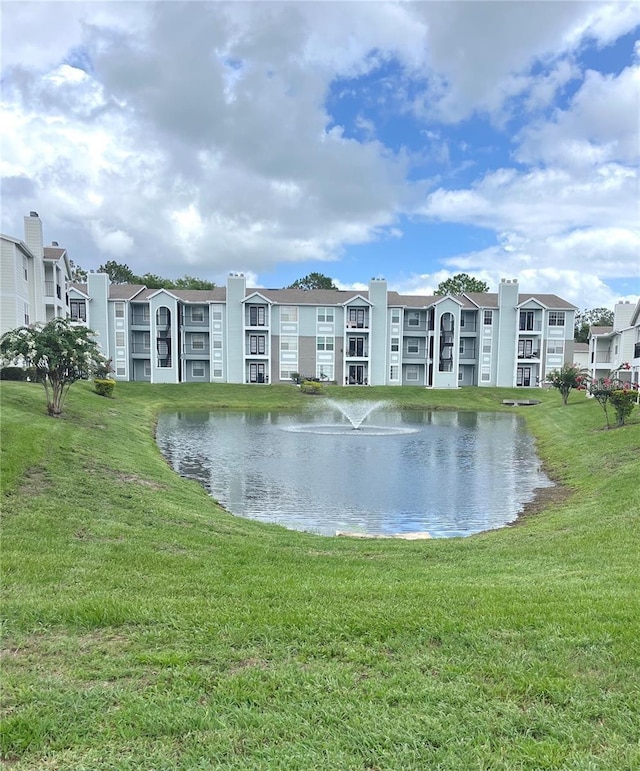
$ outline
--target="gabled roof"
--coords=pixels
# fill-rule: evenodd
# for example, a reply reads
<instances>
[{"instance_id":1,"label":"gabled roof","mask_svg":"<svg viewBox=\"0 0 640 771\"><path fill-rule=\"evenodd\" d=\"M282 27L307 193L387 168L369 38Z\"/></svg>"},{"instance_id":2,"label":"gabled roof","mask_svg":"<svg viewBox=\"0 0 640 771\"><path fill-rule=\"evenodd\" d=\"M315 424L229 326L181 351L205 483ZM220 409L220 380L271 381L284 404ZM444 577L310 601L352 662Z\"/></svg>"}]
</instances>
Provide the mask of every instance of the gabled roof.
<instances>
[{"instance_id":1,"label":"gabled roof","mask_svg":"<svg viewBox=\"0 0 640 771\"><path fill-rule=\"evenodd\" d=\"M261 291L257 290L253 290L248 294L246 294L242 302L250 302L256 299L256 298L269 304L273 304L273 301L266 297Z\"/></svg>"},{"instance_id":2,"label":"gabled roof","mask_svg":"<svg viewBox=\"0 0 640 771\"><path fill-rule=\"evenodd\" d=\"M545 306L546 308L554 310L576 310L577 306L574 305L554 294L544 294L526 293L518 295L518 304L520 305L530 299L536 300Z\"/></svg>"},{"instance_id":3,"label":"gabled roof","mask_svg":"<svg viewBox=\"0 0 640 771\"><path fill-rule=\"evenodd\" d=\"M462 297L467 298L473 306L483 309L498 309L498 293L483 293L469 292L463 294Z\"/></svg>"},{"instance_id":4,"label":"gabled roof","mask_svg":"<svg viewBox=\"0 0 640 771\"><path fill-rule=\"evenodd\" d=\"M110 284L108 290L108 300L131 300L143 290L147 288L143 285L131 284Z\"/></svg>"},{"instance_id":5,"label":"gabled roof","mask_svg":"<svg viewBox=\"0 0 640 771\"><path fill-rule=\"evenodd\" d=\"M589 330L590 336L604 336L612 334L614 330L613 326L591 326Z\"/></svg>"},{"instance_id":6,"label":"gabled roof","mask_svg":"<svg viewBox=\"0 0 640 771\"><path fill-rule=\"evenodd\" d=\"M43 248L43 253L44 259L51 260L59 260L64 257L67 250L61 247L47 246Z\"/></svg>"},{"instance_id":7,"label":"gabled roof","mask_svg":"<svg viewBox=\"0 0 640 771\"><path fill-rule=\"evenodd\" d=\"M360 292L353 290L338 290L318 289L306 290L297 288L269 289L248 289L246 293L258 292L265 298L274 303L289 305L309 305L320 306L343 305L353 297L367 293Z\"/></svg>"},{"instance_id":8,"label":"gabled roof","mask_svg":"<svg viewBox=\"0 0 640 771\"><path fill-rule=\"evenodd\" d=\"M424 309L432 306L436 298L432 296L408 295L402 295L394 291L389 291L387 301L389 307L399 307L419 308Z\"/></svg>"},{"instance_id":9,"label":"gabled roof","mask_svg":"<svg viewBox=\"0 0 640 771\"><path fill-rule=\"evenodd\" d=\"M73 291L84 296L85 299L90 299L88 293L88 288L86 283L70 283L69 286L69 292Z\"/></svg>"},{"instance_id":10,"label":"gabled roof","mask_svg":"<svg viewBox=\"0 0 640 771\"><path fill-rule=\"evenodd\" d=\"M0 234L0 238L16 245L22 251L28 256L35 259L35 255L31 251L24 241L4 234Z\"/></svg>"}]
</instances>

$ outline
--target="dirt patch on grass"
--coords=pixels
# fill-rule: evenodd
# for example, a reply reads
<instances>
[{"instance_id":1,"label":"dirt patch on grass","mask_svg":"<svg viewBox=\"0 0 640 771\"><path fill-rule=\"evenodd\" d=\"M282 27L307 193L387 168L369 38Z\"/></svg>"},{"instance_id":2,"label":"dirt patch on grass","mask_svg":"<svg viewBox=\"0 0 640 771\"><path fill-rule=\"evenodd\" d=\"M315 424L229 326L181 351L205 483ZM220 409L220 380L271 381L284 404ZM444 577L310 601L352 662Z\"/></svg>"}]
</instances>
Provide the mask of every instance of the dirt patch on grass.
<instances>
[{"instance_id":1,"label":"dirt patch on grass","mask_svg":"<svg viewBox=\"0 0 640 771\"><path fill-rule=\"evenodd\" d=\"M524 520L543 511L551 506L563 503L569 499L573 493L572 489L565 485L555 484L553 487L537 488L535 498L525 505L515 521L507 524L507 527L514 527L522 524Z\"/></svg>"},{"instance_id":2,"label":"dirt patch on grass","mask_svg":"<svg viewBox=\"0 0 640 771\"><path fill-rule=\"evenodd\" d=\"M152 480L145 479L133 474L116 473L115 477L118 481L126 483L132 483L158 490L161 489L165 489L166 486Z\"/></svg>"},{"instance_id":3,"label":"dirt patch on grass","mask_svg":"<svg viewBox=\"0 0 640 771\"><path fill-rule=\"evenodd\" d=\"M35 466L27 469L23 476L17 491L18 495L28 497L33 497L45 493L51 489L52 483L47 473L43 467Z\"/></svg>"}]
</instances>

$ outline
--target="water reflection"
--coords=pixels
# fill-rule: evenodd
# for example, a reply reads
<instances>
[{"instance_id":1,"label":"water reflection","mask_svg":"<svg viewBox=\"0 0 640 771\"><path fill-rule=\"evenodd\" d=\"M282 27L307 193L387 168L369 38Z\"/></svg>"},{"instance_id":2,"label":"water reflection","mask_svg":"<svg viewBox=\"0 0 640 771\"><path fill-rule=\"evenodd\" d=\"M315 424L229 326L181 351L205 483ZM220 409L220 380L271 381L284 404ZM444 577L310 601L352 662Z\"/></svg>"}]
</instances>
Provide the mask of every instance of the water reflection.
<instances>
[{"instance_id":1,"label":"water reflection","mask_svg":"<svg viewBox=\"0 0 640 771\"><path fill-rule=\"evenodd\" d=\"M536 488L549 486L521 418L515 415L463 412L398 411L386 408L369 417L369 432L351 431L349 435L329 433L299 433L293 430L302 423L322 427L332 423L332 411L320 411L312 417L278 413L241 412L181 413L161 416L157 429L157 443L173 467L183 476L199 480L214 498L235 514L296 529L331 535L339 530L386 534L428 531L435 537L461 536L499 527L515 519L525 503L533 499ZM394 433L398 425L411 429L411 433Z\"/></svg>"}]
</instances>

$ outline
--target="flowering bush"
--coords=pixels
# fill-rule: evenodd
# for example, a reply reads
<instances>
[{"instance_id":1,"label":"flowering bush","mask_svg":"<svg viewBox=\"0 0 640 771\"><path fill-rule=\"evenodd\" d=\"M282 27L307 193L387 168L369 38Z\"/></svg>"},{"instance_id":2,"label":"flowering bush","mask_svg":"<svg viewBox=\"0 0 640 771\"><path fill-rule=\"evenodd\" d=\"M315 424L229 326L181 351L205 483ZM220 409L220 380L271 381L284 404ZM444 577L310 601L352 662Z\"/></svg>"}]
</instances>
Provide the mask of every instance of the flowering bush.
<instances>
[{"instance_id":1,"label":"flowering bush","mask_svg":"<svg viewBox=\"0 0 640 771\"><path fill-rule=\"evenodd\" d=\"M565 364L560 370L554 370L547 375L546 382L560 391L562 398L563 405L567 405L569 393L572 389L581 390L586 390L588 383L588 377L584 371L576 364Z\"/></svg>"},{"instance_id":2,"label":"flowering bush","mask_svg":"<svg viewBox=\"0 0 640 771\"><path fill-rule=\"evenodd\" d=\"M67 319L57 318L45 324L36 324L7 332L0 341L0 359L10 363L19 360L28 367L33 367L37 373L37 380L43 383L46 394L48 415L55 416L61 414L64 402L72 383L79 379L88 377L96 368L105 362L93 337L94 333L85 327L72 325Z\"/></svg>"},{"instance_id":3,"label":"flowering bush","mask_svg":"<svg viewBox=\"0 0 640 771\"><path fill-rule=\"evenodd\" d=\"M608 409L609 404L614 408L616 419L615 428L624 425L626 419L632 412L639 399L639 384L623 381L615 375L618 371L631 369L630 364L626 363L606 377L593 381L589 387L589 392L602 405L605 415L607 428L611 427Z\"/></svg>"}]
</instances>

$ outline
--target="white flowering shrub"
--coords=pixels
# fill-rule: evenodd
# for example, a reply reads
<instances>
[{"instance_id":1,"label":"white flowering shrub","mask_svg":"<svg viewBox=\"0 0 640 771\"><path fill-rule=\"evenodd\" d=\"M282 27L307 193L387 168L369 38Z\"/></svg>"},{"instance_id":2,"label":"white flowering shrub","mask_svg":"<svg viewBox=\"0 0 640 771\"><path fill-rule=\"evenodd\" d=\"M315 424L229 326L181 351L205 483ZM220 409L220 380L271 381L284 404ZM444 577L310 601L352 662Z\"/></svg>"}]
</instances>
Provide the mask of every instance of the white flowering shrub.
<instances>
[{"instance_id":1,"label":"white flowering shrub","mask_svg":"<svg viewBox=\"0 0 640 771\"><path fill-rule=\"evenodd\" d=\"M46 393L48 414L52 416L60 415L70 387L77 380L89 377L97 367L104 365L105 360L95 340L93 331L83 326L74 326L67 319L57 318L45 324L36 324L20 328L7 332L0 341L0 357L4 365L20 361L26 366L35 368L38 374L38 381L43 383Z\"/></svg>"}]
</instances>

